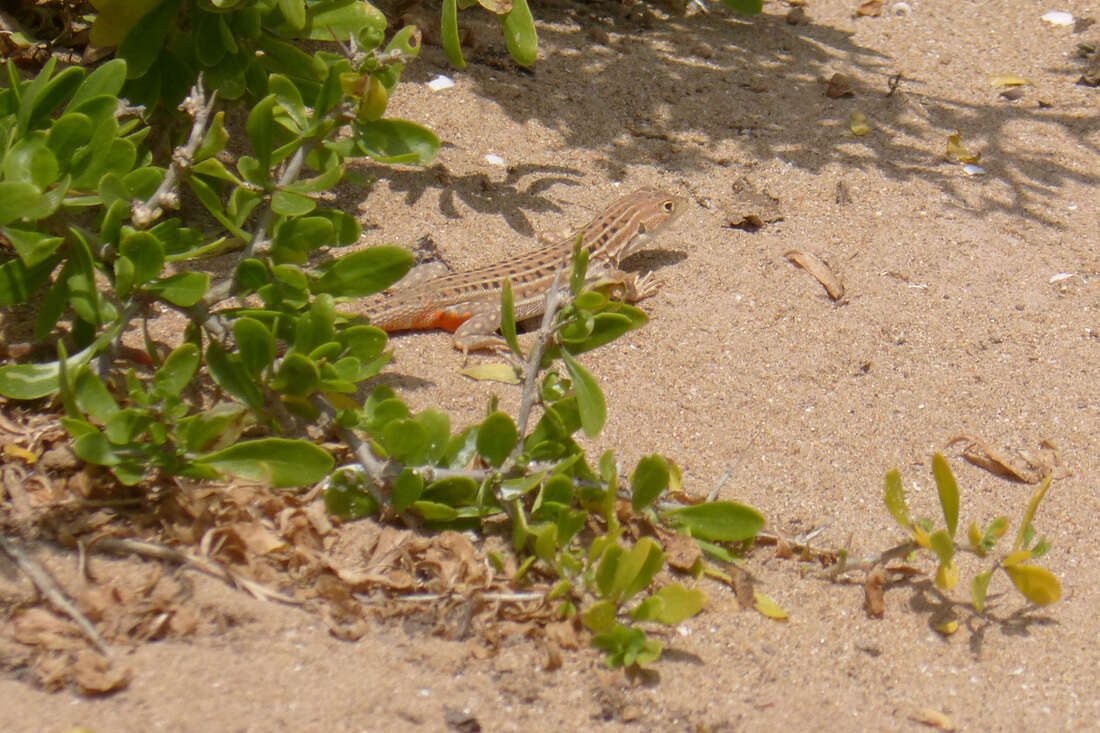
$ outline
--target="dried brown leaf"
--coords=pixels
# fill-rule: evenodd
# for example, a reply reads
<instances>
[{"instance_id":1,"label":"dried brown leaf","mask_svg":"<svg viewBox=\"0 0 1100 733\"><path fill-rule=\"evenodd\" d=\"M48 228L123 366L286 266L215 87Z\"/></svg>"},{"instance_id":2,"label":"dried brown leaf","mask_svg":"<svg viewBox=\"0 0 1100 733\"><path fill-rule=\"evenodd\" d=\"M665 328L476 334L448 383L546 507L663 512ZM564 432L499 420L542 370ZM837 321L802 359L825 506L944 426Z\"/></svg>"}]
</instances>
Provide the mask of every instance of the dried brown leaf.
<instances>
[{"instance_id":1,"label":"dried brown leaf","mask_svg":"<svg viewBox=\"0 0 1100 733\"><path fill-rule=\"evenodd\" d=\"M68 671L81 693L86 696L104 695L123 689L128 686L132 678L132 672L130 668L88 650L78 652Z\"/></svg>"},{"instance_id":2,"label":"dried brown leaf","mask_svg":"<svg viewBox=\"0 0 1100 733\"><path fill-rule=\"evenodd\" d=\"M856 12L856 17L877 17L881 16L883 4L883 0L864 0L859 6Z\"/></svg>"},{"instance_id":3,"label":"dried brown leaf","mask_svg":"<svg viewBox=\"0 0 1100 733\"><path fill-rule=\"evenodd\" d=\"M865 599L865 608L869 616L876 618L882 618L885 613L885 606L884 593L886 578L886 574L882 566L875 566L867 575L864 585Z\"/></svg>"},{"instance_id":4,"label":"dried brown leaf","mask_svg":"<svg viewBox=\"0 0 1100 733\"><path fill-rule=\"evenodd\" d=\"M692 570L703 554L697 542L692 538L682 534L674 532L661 537L669 565L674 568L686 572Z\"/></svg>"},{"instance_id":5,"label":"dried brown leaf","mask_svg":"<svg viewBox=\"0 0 1100 733\"><path fill-rule=\"evenodd\" d=\"M829 79L827 83L825 92L826 96L832 99L836 99L846 97L854 97L855 93L852 87L851 79L845 75L840 73L834 73Z\"/></svg>"},{"instance_id":6,"label":"dried brown leaf","mask_svg":"<svg viewBox=\"0 0 1100 733\"><path fill-rule=\"evenodd\" d=\"M991 447L978 438L967 436L960 436L949 441L948 445L963 441L968 442L962 454L967 461L997 475L1025 483L1033 484L1038 483L1052 472L1052 467L1021 453L1013 455L1006 451Z\"/></svg>"},{"instance_id":7,"label":"dried brown leaf","mask_svg":"<svg viewBox=\"0 0 1100 733\"><path fill-rule=\"evenodd\" d=\"M845 295L845 288L843 284L826 262L816 255L801 249L788 250L784 256L793 263L803 268L817 279L823 286L832 300L839 300Z\"/></svg>"},{"instance_id":8,"label":"dried brown leaf","mask_svg":"<svg viewBox=\"0 0 1100 733\"><path fill-rule=\"evenodd\" d=\"M945 714L932 708L921 708L910 713L908 717L911 721L915 722L944 731L953 731L956 729L953 720Z\"/></svg>"}]
</instances>

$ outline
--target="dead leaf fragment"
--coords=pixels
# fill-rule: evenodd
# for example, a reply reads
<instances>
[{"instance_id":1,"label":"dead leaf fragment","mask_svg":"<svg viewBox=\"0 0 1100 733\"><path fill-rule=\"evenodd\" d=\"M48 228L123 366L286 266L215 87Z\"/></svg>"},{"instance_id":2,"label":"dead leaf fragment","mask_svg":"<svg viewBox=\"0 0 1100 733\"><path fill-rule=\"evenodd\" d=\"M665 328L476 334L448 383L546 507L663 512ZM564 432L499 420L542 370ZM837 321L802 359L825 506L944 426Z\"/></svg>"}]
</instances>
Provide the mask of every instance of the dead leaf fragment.
<instances>
[{"instance_id":1,"label":"dead leaf fragment","mask_svg":"<svg viewBox=\"0 0 1100 733\"><path fill-rule=\"evenodd\" d=\"M788 613L769 596L756 590L754 593L754 607L758 612L767 617L776 620L788 620Z\"/></svg>"},{"instance_id":2,"label":"dead leaf fragment","mask_svg":"<svg viewBox=\"0 0 1100 733\"><path fill-rule=\"evenodd\" d=\"M950 717L943 713L931 708L921 708L909 714L908 718L912 721L944 731L954 731L956 726Z\"/></svg>"},{"instance_id":3,"label":"dead leaf fragment","mask_svg":"<svg viewBox=\"0 0 1100 733\"><path fill-rule=\"evenodd\" d=\"M868 573L864 584L865 600L865 608L869 616L876 618L882 618L885 613L884 591L886 579L886 574L882 566L876 566Z\"/></svg>"},{"instance_id":4,"label":"dead leaf fragment","mask_svg":"<svg viewBox=\"0 0 1100 733\"><path fill-rule=\"evenodd\" d=\"M981 157L981 153L974 153L968 150L961 142L961 134L956 132L948 136L947 155L949 159L964 163L977 164Z\"/></svg>"},{"instance_id":5,"label":"dead leaf fragment","mask_svg":"<svg viewBox=\"0 0 1100 733\"><path fill-rule=\"evenodd\" d=\"M517 384L521 381L512 366L503 362L494 362L476 365L460 370L459 373L478 381L495 381L508 384Z\"/></svg>"},{"instance_id":6,"label":"dead leaf fragment","mask_svg":"<svg viewBox=\"0 0 1100 733\"><path fill-rule=\"evenodd\" d=\"M838 300L844 296L846 288L826 262L816 255L801 249L797 250L790 250L784 254L787 259L810 273L823 285L831 299Z\"/></svg>"},{"instance_id":7,"label":"dead leaf fragment","mask_svg":"<svg viewBox=\"0 0 1100 733\"><path fill-rule=\"evenodd\" d=\"M881 16L883 4L883 0L864 0L859 6L856 12L856 17L877 17Z\"/></svg>"},{"instance_id":8,"label":"dead leaf fragment","mask_svg":"<svg viewBox=\"0 0 1100 733\"><path fill-rule=\"evenodd\" d=\"M991 86L998 87L1006 87L1023 86L1032 85L1031 81L1021 76L1010 74L998 74L989 76L988 80Z\"/></svg>"},{"instance_id":9,"label":"dead leaf fragment","mask_svg":"<svg viewBox=\"0 0 1100 733\"><path fill-rule=\"evenodd\" d=\"M851 113L849 123L850 131L857 136L865 136L871 132L871 128L868 123L865 114L857 110Z\"/></svg>"},{"instance_id":10,"label":"dead leaf fragment","mask_svg":"<svg viewBox=\"0 0 1100 733\"><path fill-rule=\"evenodd\" d=\"M773 222L780 221L784 218L780 205L780 201L765 190L758 189L747 178L742 177L732 185L733 198L727 222L729 227L753 233Z\"/></svg>"},{"instance_id":11,"label":"dead leaf fragment","mask_svg":"<svg viewBox=\"0 0 1100 733\"><path fill-rule=\"evenodd\" d=\"M116 662L113 662L90 650L79 651L69 670L73 680L82 694L86 696L104 695L118 691L128 686L132 678L132 670Z\"/></svg>"},{"instance_id":12,"label":"dead leaf fragment","mask_svg":"<svg viewBox=\"0 0 1100 733\"><path fill-rule=\"evenodd\" d=\"M827 83L825 92L827 97L834 99L846 97L854 97L855 95L850 78L843 74L839 73L834 73Z\"/></svg>"},{"instance_id":13,"label":"dead leaf fragment","mask_svg":"<svg viewBox=\"0 0 1100 733\"><path fill-rule=\"evenodd\" d=\"M967 442L962 455L970 463L998 475L1025 483L1037 484L1052 472L1053 466L1020 453L1013 455L1006 451L991 447L978 438L962 435L949 441L949 446L959 442Z\"/></svg>"}]
</instances>

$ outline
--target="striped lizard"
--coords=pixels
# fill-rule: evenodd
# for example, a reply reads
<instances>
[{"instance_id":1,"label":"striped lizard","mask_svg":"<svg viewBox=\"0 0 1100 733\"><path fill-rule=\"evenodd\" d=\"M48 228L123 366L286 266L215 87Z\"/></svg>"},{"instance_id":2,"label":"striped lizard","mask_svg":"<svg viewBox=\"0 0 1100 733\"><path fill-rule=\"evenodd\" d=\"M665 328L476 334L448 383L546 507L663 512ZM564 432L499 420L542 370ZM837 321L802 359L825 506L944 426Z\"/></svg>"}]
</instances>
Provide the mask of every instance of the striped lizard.
<instances>
[{"instance_id":1,"label":"striped lizard","mask_svg":"<svg viewBox=\"0 0 1100 733\"><path fill-rule=\"evenodd\" d=\"M416 268L386 292L381 300L356 311L367 316L371 324L390 332L441 328L453 332L453 345L467 354L470 350L496 348L505 342L495 334L501 322L501 291L505 280L512 282L517 322L544 313L546 295L559 271L570 266L577 234L508 260L467 271L441 273L437 262ZM620 198L579 232L583 246L589 253L587 281L621 285L625 299L632 302L654 295L660 284L648 273L641 277L617 269L622 261L642 248L648 240L671 224L686 207L686 199L659 190L643 188ZM563 282L569 280L567 268Z\"/></svg>"}]
</instances>

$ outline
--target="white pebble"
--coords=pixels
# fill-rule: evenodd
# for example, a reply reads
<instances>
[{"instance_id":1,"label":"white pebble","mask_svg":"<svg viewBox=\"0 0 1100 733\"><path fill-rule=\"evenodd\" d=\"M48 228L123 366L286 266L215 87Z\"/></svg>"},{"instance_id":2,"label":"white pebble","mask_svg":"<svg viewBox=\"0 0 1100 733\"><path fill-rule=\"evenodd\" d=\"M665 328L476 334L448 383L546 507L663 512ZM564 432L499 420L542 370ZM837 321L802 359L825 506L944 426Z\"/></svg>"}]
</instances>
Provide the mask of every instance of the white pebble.
<instances>
[{"instance_id":1,"label":"white pebble","mask_svg":"<svg viewBox=\"0 0 1100 733\"><path fill-rule=\"evenodd\" d=\"M434 91L438 91L450 88L455 86L455 82L449 77L441 75L436 75L426 84Z\"/></svg>"}]
</instances>

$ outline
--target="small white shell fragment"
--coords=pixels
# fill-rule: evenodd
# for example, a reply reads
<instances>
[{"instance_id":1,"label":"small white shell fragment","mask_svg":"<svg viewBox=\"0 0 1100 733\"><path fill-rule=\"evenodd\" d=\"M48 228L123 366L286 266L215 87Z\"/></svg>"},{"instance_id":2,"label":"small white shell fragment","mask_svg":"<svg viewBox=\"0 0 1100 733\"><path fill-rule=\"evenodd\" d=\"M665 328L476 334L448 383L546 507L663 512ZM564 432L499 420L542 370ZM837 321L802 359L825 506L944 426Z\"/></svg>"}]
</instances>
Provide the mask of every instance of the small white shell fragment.
<instances>
[{"instance_id":1,"label":"small white shell fragment","mask_svg":"<svg viewBox=\"0 0 1100 733\"><path fill-rule=\"evenodd\" d=\"M499 166L503 167L505 163L504 159L500 156L495 154L486 154L485 159L488 163Z\"/></svg>"},{"instance_id":2,"label":"small white shell fragment","mask_svg":"<svg viewBox=\"0 0 1100 733\"><path fill-rule=\"evenodd\" d=\"M1049 282L1051 284L1057 283L1068 279L1076 277L1084 282L1088 282L1085 279L1076 273L1062 272L1054 274L1050 277Z\"/></svg>"},{"instance_id":3,"label":"small white shell fragment","mask_svg":"<svg viewBox=\"0 0 1100 733\"><path fill-rule=\"evenodd\" d=\"M963 167L964 172L968 175L973 176L984 175L987 171L979 165L967 163Z\"/></svg>"},{"instance_id":4,"label":"small white shell fragment","mask_svg":"<svg viewBox=\"0 0 1100 733\"><path fill-rule=\"evenodd\" d=\"M1073 14L1065 11L1050 11L1041 16L1042 20L1052 25L1061 26L1068 26L1073 25L1074 19Z\"/></svg>"},{"instance_id":5,"label":"small white shell fragment","mask_svg":"<svg viewBox=\"0 0 1100 733\"><path fill-rule=\"evenodd\" d=\"M907 17L912 13L912 9L909 3L905 2L895 2L892 7L892 11L895 16Z\"/></svg>"},{"instance_id":6,"label":"small white shell fragment","mask_svg":"<svg viewBox=\"0 0 1100 733\"><path fill-rule=\"evenodd\" d=\"M435 75L427 84L430 89L434 91L438 91L450 88L455 86L455 82L449 77L442 75Z\"/></svg>"}]
</instances>

